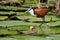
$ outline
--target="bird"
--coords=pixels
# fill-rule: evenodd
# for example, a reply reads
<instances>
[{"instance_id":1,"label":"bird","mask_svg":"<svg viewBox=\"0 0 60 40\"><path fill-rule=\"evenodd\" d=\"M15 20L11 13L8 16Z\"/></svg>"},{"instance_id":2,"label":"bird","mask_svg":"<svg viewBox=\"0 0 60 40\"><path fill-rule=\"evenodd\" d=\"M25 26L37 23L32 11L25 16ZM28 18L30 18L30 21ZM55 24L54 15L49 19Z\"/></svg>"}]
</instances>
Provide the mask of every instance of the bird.
<instances>
[{"instance_id":1,"label":"bird","mask_svg":"<svg viewBox=\"0 0 60 40\"><path fill-rule=\"evenodd\" d=\"M37 17L42 18L42 21L44 22L40 23L40 25L36 28L41 28L41 26L43 23L46 24L46 28L45 26L46 30L49 29L50 26L45 22L45 17L50 10L50 8L48 7L43 7L39 8L37 7L33 8L31 7L29 8L28 8L26 12L28 12L33 16ZM39 34L39 29L38 32Z\"/></svg>"},{"instance_id":2,"label":"bird","mask_svg":"<svg viewBox=\"0 0 60 40\"><path fill-rule=\"evenodd\" d=\"M44 7L40 8L36 7L35 8L29 7L31 8L28 8L26 12L30 12L30 14L37 17L41 17L44 23L45 19L45 15L50 11L50 8Z\"/></svg>"}]
</instances>

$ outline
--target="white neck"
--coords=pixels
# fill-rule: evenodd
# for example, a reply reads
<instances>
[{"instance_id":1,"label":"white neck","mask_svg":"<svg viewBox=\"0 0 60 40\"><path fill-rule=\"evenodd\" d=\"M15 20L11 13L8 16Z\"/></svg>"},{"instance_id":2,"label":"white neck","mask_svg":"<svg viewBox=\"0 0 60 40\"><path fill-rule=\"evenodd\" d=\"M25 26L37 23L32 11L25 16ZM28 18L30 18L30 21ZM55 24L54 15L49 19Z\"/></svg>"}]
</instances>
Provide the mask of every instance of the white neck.
<instances>
[{"instance_id":1,"label":"white neck","mask_svg":"<svg viewBox=\"0 0 60 40\"><path fill-rule=\"evenodd\" d=\"M35 16L34 11L35 10L31 9L29 11L31 15Z\"/></svg>"}]
</instances>

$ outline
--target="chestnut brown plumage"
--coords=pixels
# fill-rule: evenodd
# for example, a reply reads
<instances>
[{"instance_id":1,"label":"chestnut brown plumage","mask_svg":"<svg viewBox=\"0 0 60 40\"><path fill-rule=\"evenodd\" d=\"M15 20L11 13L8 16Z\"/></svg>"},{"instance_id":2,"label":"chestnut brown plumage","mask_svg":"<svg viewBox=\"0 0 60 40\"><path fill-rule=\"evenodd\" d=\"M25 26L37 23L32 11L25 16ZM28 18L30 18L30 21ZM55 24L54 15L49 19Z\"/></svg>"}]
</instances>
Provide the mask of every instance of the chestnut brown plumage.
<instances>
[{"instance_id":1,"label":"chestnut brown plumage","mask_svg":"<svg viewBox=\"0 0 60 40\"><path fill-rule=\"evenodd\" d=\"M48 8L35 8L34 10L34 14L38 17L43 17L48 13L50 9Z\"/></svg>"}]
</instances>

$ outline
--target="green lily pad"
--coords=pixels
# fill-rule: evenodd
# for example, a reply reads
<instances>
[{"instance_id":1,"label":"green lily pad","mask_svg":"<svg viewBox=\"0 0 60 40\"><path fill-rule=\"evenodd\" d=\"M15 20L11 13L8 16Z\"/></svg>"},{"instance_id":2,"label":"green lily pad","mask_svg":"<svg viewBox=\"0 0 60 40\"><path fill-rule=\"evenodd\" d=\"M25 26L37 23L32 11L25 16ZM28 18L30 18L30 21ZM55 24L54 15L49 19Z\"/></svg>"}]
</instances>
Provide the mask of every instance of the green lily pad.
<instances>
[{"instance_id":1,"label":"green lily pad","mask_svg":"<svg viewBox=\"0 0 60 40\"><path fill-rule=\"evenodd\" d=\"M0 38L0 40L16 40L18 39L12 38Z\"/></svg>"}]
</instances>

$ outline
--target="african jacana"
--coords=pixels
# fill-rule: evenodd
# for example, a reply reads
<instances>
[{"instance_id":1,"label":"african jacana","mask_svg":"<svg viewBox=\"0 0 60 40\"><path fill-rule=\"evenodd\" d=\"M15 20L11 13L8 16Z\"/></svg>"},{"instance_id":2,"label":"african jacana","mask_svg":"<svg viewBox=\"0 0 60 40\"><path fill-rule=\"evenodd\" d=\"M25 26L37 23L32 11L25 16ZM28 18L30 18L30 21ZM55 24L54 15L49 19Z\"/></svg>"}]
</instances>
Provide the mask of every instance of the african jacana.
<instances>
[{"instance_id":1,"label":"african jacana","mask_svg":"<svg viewBox=\"0 0 60 40\"><path fill-rule=\"evenodd\" d=\"M44 22L40 24L39 26L40 26L44 23L45 23L45 16L50 10L50 8L45 7L41 8L37 8L39 7L34 8L30 7L26 12L30 12L30 14L37 17L41 17L43 21ZM47 25L46 23L47 27L49 26Z\"/></svg>"},{"instance_id":2,"label":"african jacana","mask_svg":"<svg viewBox=\"0 0 60 40\"><path fill-rule=\"evenodd\" d=\"M31 7L25 12L30 12L30 14L37 17L41 17L43 19L43 23L45 20L45 16L50 10L51 9L46 7L42 8L36 8L38 7L35 8L31 8Z\"/></svg>"}]
</instances>

